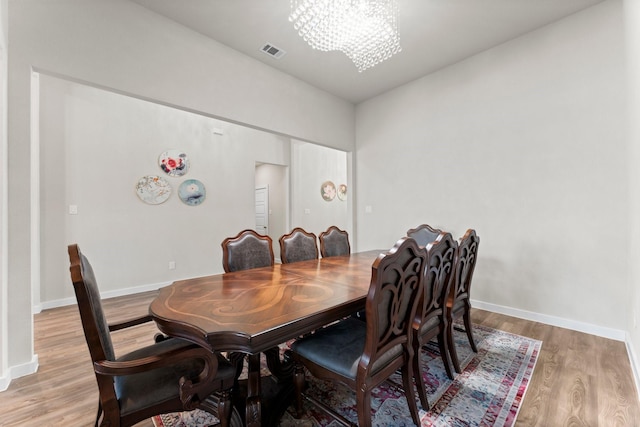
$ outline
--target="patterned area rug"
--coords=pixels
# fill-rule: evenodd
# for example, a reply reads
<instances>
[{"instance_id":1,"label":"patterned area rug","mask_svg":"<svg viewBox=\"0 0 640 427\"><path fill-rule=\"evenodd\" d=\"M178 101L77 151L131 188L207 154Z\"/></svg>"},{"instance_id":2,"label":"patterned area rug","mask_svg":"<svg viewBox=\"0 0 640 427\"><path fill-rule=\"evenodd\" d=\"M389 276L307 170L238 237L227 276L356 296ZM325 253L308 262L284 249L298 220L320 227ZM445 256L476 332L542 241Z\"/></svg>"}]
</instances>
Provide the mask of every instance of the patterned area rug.
<instances>
[{"instance_id":1,"label":"patterned area rug","mask_svg":"<svg viewBox=\"0 0 640 427\"><path fill-rule=\"evenodd\" d=\"M424 376L430 405L430 411L420 411L421 425L438 427L451 426L485 426L508 427L514 424L543 342L482 326L474 325L474 336L479 350L477 354L472 352L464 332L454 329L454 337L463 372L451 380L447 377L435 342L429 343L421 355ZM413 425L403 391L395 386L386 382L372 392L372 422L374 426L409 426ZM340 385L309 378L310 386L309 393L328 404L347 418L357 423L354 392ZM204 412L198 410L191 412L163 415L152 418L156 427L201 427L216 423L216 419ZM297 426L332 427L341 425L306 401L304 417L295 420L292 406L284 415L280 423L281 427ZM399 375L394 380L401 385Z\"/></svg>"}]
</instances>

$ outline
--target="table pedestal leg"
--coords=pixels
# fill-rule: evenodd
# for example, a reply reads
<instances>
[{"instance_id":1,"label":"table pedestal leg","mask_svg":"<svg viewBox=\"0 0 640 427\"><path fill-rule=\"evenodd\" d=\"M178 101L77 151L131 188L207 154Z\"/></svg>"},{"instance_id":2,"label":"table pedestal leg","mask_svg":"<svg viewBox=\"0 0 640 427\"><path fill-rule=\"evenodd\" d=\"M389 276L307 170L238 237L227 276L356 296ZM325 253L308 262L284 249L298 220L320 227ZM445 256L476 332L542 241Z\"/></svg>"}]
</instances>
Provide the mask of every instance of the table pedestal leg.
<instances>
[{"instance_id":1,"label":"table pedestal leg","mask_svg":"<svg viewBox=\"0 0 640 427\"><path fill-rule=\"evenodd\" d=\"M248 374L247 393L245 413L246 417L246 425L249 427L260 426L262 417L261 410L260 384L261 380L260 371L260 353L252 354L247 357L248 367Z\"/></svg>"}]
</instances>

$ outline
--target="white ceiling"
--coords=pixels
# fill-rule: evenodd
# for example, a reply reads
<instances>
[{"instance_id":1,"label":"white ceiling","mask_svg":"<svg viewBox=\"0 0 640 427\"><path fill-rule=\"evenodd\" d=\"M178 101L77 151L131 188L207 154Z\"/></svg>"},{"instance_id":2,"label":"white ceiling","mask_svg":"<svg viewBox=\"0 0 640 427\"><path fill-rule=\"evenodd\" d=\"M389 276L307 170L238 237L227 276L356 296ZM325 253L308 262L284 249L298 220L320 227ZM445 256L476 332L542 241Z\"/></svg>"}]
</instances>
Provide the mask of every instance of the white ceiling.
<instances>
[{"instance_id":1,"label":"white ceiling","mask_svg":"<svg viewBox=\"0 0 640 427\"><path fill-rule=\"evenodd\" d=\"M420 77L596 4L604 0L399 0L398 25L402 52L374 67L359 73L351 61L342 52L322 52L311 49L298 35L289 21L290 0L131 0L219 42L308 83L352 102L357 103ZM260 50L265 43L269 43L287 52L281 59L275 59Z\"/></svg>"}]
</instances>

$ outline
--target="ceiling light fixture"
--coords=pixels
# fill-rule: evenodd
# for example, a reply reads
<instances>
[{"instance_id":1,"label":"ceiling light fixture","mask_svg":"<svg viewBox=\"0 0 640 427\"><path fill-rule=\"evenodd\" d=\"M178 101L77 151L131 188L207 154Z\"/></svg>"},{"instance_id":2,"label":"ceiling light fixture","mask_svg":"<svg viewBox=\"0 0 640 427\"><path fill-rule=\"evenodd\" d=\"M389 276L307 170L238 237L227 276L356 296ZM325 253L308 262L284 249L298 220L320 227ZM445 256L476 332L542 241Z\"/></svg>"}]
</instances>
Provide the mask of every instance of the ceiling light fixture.
<instances>
[{"instance_id":1,"label":"ceiling light fixture","mask_svg":"<svg viewBox=\"0 0 640 427\"><path fill-rule=\"evenodd\" d=\"M397 0L291 0L291 12L289 19L294 25L299 34L312 48L323 51L342 51L353 61L359 72L363 71L389 58L401 50L397 28L397 19L398 11Z\"/></svg>"}]
</instances>

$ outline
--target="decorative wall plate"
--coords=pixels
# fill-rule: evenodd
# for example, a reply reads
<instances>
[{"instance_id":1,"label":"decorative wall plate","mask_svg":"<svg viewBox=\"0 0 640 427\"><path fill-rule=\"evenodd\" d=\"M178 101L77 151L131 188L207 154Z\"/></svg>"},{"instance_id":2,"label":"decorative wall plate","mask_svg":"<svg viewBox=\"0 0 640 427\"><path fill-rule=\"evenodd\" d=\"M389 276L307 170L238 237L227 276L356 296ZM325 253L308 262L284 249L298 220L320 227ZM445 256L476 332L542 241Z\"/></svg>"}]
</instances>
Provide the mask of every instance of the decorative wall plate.
<instances>
[{"instance_id":1,"label":"decorative wall plate","mask_svg":"<svg viewBox=\"0 0 640 427\"><path fill-rule=\"evenodd\" d=\"M159 156L158 163L162 170L171 177L177 177L185 175L189 169L189 161L186 153L176 150L169 150L164 152Z\"/></svg>"},{"instance_id":2,"label":"decorative wall plate","mask_svg":"<svg viewBox=\"0 0 640 427\"><path fill-rule=\"evenodd\" d=\"M178 194L181 201L190 206L196 206L200 204L205 200L206 196L206 190L203 183L201 181L194 179L189 179L182 182L178 190Z\"/></svg>"},{"instance_id":3,"label":"decorative wall plate","mask_svg":"<svg viewBox=\"0 0 640 427\"><path fill-rule=\"evenodd\" d=\"M338 186L337 195L338 199L342 201L345 201L347 198L347 185L345 184L341 184Z\"/></svg>"},{"instance_id":4,"label":"decorative wall plate","mask_svg":"<svg viewBox=\"0 0 640 427\"><path fill-rule=\"evenodd\" d=\"M324 200L327 201L331 201L335 198L336 194L336 188L333 182L331 181L325 181L321 186L321 194Z\"/></svg>"},{"instance_id":5,"label":"decorative wall plate","mask_svg":"<svg viewBox=\"0 0 640 427\"><path fill-rule=\"evenodd\" d=\"M136 193L143 202L153 205L160 204L166 201L170 196L172 192L172 188L169 183L165 178L153 175L148 175L141 178L136 185Z\"/></svg>"}]
</instances>

